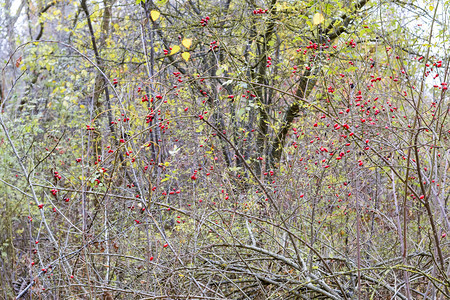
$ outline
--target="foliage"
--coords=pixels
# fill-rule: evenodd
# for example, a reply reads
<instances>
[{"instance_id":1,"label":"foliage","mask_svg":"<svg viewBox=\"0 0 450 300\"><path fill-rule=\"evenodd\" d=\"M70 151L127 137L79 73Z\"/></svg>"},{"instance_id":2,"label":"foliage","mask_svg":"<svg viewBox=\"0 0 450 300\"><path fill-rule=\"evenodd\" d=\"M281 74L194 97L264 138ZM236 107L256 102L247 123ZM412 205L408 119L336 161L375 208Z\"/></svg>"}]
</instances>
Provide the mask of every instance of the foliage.
<instances>
[{"instance_id":1,"label":"foliage","mask_svg":"<svg viewBox=\"0 0 450 300\"><path fill-rule=\"evenodd\" d=\"M449 297L449 249L446 235L450 228L448 218L450 138L448 83L448 6L444 1L422 4L397 1L259 1L83 1L28 1L14 14L9 2L0 10L6 18L0 29L6 38L0 49L2 57L0 154L2 170L0 179L1 205L0 260L2 264L2 292L5 299L24 294L52 298L127 298L296 299L385 299L436 299Z\"/></svg>"}]
</instances>

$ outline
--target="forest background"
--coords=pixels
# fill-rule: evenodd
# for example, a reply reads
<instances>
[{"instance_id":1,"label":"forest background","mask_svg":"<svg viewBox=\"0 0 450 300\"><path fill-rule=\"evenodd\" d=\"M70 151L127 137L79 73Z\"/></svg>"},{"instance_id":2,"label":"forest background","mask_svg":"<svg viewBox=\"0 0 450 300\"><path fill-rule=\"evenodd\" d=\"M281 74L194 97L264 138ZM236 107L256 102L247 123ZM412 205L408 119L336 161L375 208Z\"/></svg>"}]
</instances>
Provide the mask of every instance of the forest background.
<instances>
[{"instance_id":1,"label":"forest background","mask_svg":"<svg viewBox=\"0 0 450 300\"><path fill-rule=\"evenodd\" d=\"M285 299L450 299L449 222L450 103L448 93L449 63L449 1L355 0L304 1L300 0L161 0L157 1L91 0L2 0L0 7L0 171L0 298L10 299Z\"/></svg>"}]
</instances>

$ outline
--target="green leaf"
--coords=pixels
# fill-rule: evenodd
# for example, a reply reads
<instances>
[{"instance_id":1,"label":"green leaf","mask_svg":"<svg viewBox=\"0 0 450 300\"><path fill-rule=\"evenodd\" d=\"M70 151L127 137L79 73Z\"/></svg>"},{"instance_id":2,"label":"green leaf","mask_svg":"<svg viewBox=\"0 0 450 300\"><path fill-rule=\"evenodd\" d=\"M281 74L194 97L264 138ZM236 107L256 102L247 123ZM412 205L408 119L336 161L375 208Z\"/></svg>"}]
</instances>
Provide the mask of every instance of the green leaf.
<instances>
[{"instance_id":1,"label":"green leaf","mask_svg":"<svg viewBox=\"0 0 450 300\"><path fill-rule=\"evenodd\" d=\"M243 117L242 116L246 111L246 109L245 108L241 108L237 113L237 117L239 118Z\"/></svg>"},{"instance_id":2,"label":"green leaf","mask_svg":"<svg viewBox=\"0 0 450 300\"><path fill-rule=\"evenodd\" d=\"M202 132L204 128L203 124L202 124L197 128L196 132Z\"/></svg>"}]
</instances>

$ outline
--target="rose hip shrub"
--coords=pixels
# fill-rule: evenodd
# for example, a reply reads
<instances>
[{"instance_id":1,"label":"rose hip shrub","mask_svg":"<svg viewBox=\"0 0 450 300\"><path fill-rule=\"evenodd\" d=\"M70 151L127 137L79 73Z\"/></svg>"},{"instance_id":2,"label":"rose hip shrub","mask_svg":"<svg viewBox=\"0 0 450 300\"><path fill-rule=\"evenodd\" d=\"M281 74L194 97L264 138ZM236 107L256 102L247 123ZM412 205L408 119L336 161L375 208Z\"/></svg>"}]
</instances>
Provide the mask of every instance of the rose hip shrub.
<instances>
[{"instance_id":1,"label":"rose hip shrub","mask_svg":"<svg viewBox=\"0 0 450 300\"><path fill-rule=\"evenodd\" d=\"M12 22L8 5L0 11L5 14L9 40L0 53L5 62L0 88L2 105L0 147L2 172L1 185L0 259L3 267L1 288L5 297L77 298L270 299L306 298L311 299L380 299L396 297L403 299L448 298L449 249L446 235L450 229L447 213L449 169L448 33L443 0L423 8L399 2L309 3L282 1L137 1L95 2L82 0L80 4L55 2L19 14L29 22ZM25 31L23 24L40 24Z\"/></svg>"}]
</instances>

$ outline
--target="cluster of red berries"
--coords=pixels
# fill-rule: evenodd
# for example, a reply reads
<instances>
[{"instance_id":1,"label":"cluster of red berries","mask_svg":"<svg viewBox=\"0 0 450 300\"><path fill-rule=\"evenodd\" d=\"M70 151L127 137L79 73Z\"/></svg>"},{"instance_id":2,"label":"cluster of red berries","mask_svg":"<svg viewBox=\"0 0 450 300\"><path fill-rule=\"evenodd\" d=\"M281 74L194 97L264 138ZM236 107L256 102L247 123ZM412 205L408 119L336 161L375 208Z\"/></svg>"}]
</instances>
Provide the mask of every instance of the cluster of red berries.
<instances>
[{"instance_id":1,"label":"cluster of red berries","mask_svg":"<svg viewBox=\"0 0 450 300\"><path fill-rule=\"evenodd\" d=\"M170 121L166 121L168 122L164 125L164 124L160 122L159 124L158 122L158 126L162 131L162 133L165 133L165 130L169 129L168 128L169 123L170 125Z\"/></svg>"},{"instance_id":2,"label":"cluster of red berries","mask_svg":"<svg viewBox=\"0 0 450 300\"><path fill-rule=\"evenodd\" d=\"M198 91L206 97L208 97L208 95L206 91L200 90Z\"/></svg>"},{"instance_id":3,"label":"cluster of red berries","mask_svg":"<svg viewBox=\"0 0 450 300\"><path fill-rule=\"evenodd\" d=\"M97 165L99 161L100 163L102 161L101 156L98 156L97 162L96 160L94 163L96 165Z\"/></svg>"},{"instance_id":4,"label":"cluster of red berries","mask_svg":"<svg viewBox=\"0 0 450 300\"><path fill-rule=\"evenodd\" d=\"M369 81L372 82L381 81L381 77L376 77L376 79L374 75L371 75L372 78L374 78Z\"/></svg>"},{"instance_id":5,"label":"cluster of red berries","mask_svg":"<svg viewBox=\"0 0 450 300\"><path fill-rule=\"evenodd\" d=\"M216 41L212 41L210 44L210 49L212 50L216 50L214 49L218 48L218 42Z\"/></svg>"},{"instance_id":6,"label":"cluster of red berries","mask_svg":"<svg viewBox=\"0 0 450 300\"><path fill-rule=\"evenodd\" d=\"M308 46L306 46L306 49L312 49L317 50L319 46L317 43L312 43L314 42L310 41Z\"/></svg>"},{"instance_id":7,"label":"cluster of red berries","mask_svg":"<svg viewBox=\"0 0 450 300\"><path fill-rule=\"evenodd\" d=\"M61 179L61 175L59 175L58 171L54 171L54 177L57 179Z\"/></svg>"},{"instance_id":8,"label":"cluster of red berries","mask_svg":"<svg viewBox=\"0 0 450 300\"><path fill-rule=\"evenodd\" d=\"M267 63L266 67L270 67L272 63L271 61L271 57L269 55L267 59Z\"/></svg>"},{"instance_id":9,"label":"cluster of red berries","mask_svg":"<svg viewBox=\"0 0 450 300\"><path fill-rule=\"evenodd\" d=\"M181 192L181 190L176 190L176 192L174 188L171 192L170 190L169 193L168 193L165 191L162 192L162 196L163 194L164 196L168 194L171 195L178 194L182 193ZM194 178L193 180L195 180Z\"/></svg>"},{"instance_id":10,"label":"cluster of red berries","mask_svg":"<svg viewBox=\"0 0 450 300\"><path fill-rule=\"evenodd\" d=\"M291 73L295 74L298 68L295 64L293 67L293 72Z\"/></svg>"},{"instance_id":11,"label":"cluster of red berries","mask_svg":"<svg viewBox=\"0 0 450 300\"><path fill-rule=\"evenodd\" d=\"M210 20L209 16L206 17L201 19L200 23L203 27L207 25L209 20Z\"/></svg>"},{"instance_id":12,"label":"cluster of red berries","mask_svg":"<svg viewBox=\"0 0 450 300\"><path fill-rule=\"evenodd\" d=\"M264 10L260 8L261 9L255 10L253 12L254 15L259 14L264 14L268 12L268 10L266 9Z\"/></svg>"},{"instance_id":13,"label":"cluster of red berries","mask_svg":"<svg viewBox=\"0 0 450 300\"><path fill-rule=\"evenodd\" d=\"M124 116L126 115L122 114L120 115L125 118L121 119L121 118L118 119L119 123L122 119L123 122L126 122L130 120L130 118Z\"/></svg>"},{"instance_id":14,"label":"cluster of red berries","mask_svg":"<svg viewBox=\"0 0 450 300\"><path fill-rule=\"evenodd\" d=\"M152 122L154 115L153 109L152 112L150 114L146 116L146 122L147 124Z\"/></svg>"},{"instance_id":15,"label":"cluster of red berries","mask_svg":"<svg viewBox=\"0 0 450 300\"><path fill-rule=\"evenodd\" d=\"M347 45L350 47L355 48L356 46L356 44L352 38L349 42L346 42L346 46Z\"/></svg>"},{"instance_id":16,"label":"cluster of red berries","mask_svg":"<svg viewBox=\"0 0 450 300\"><path fill-rule=\"evenodd\" d=\"M179 83L183 82L181 75L181 72L173 72L173 75L177 78L178 82L181 82ZM174 88L177 88L177 86L174 86Z\"/></svg>"},{"instance_id":17,"label":"cluster of red berries","mask_svg":"<svg viewBox=\"0 0 450 300\"><path fill-rule=\"evenodd\" d=\"M249 99L250 96L252 97L255 98L256 96L256 95L252 93L248 90L247 89L246 93L251 95L249 96L244 94L243 93L242 97L245 98Z\"/></svg>"},{"instance_id":18,"label":"cluster of red berries","mask_svg":"<svg viewBox=\"0 0 450 300\"><path fill-rule=\"evenodd\" d=\"M321 45L320 45L316 43L312 43L314 42L310 41L308 47L307 45L305 50L303 50L303 54L306 54L310 48L311 49L316 50L320 48L321 49L327 49L330 47L324 43ZM297 52L301 52L302 50L302 48L299 48L295 51ZM336 47L338 46L333 46L334 49L338 48ZM328 42L332 41L328 39Z\"/></svg>"}]
</instances>

